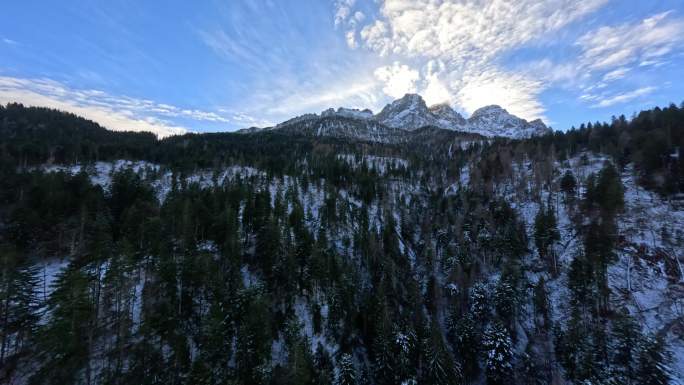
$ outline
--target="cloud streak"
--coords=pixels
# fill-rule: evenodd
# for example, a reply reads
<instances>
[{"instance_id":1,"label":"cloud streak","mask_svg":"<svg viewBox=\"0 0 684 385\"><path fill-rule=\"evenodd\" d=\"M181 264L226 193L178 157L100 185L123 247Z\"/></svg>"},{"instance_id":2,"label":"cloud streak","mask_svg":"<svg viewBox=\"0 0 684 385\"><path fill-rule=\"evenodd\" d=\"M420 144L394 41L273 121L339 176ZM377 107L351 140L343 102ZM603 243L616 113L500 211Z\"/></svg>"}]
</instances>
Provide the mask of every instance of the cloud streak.
<instances>
[{"instance_id":1,"label":"cloud streak","mask_svg":"<svg viewBox=\"0 0 684 385\"><path fill-rule=\"evenodd\" d=\"M647 65L657 63L684 43L684 19L671 17L671 12L663 12L644 19L637 23L627 23L614 26L605 26L581 36L576 44L583 49L580 61L583 66L593 70L603 70L643 63Z\"/></svg>"},{"instance_id":2,"label":"cloud streak","mask_svg":"<svg viewBox=\"0 0 684 385\"><path fill-rule=\"evenodd\" d=\"M651 93L656 90L656 87L648 86L649 87L644 87L628 92L621 93L603 98L597 103L592 106L594 108L600 108L609 107L614 105L631 101L640 97ZM591 100L595 100L600 99L597 97L589 96L585 96L585 98Z\"/></svg>"},{"instance_id":3,"label":"cloud streak","mask_svg":"<svg viewBox=\"0 0 684 385\"><path fill-rule=\"evenodd\" d=\"M47 79L29 79L9 77L0 77L0 104L16 102L31 106L39 106L57 109L74 113L97 122L108 129L123 131L144 131L151 132L161 137L180 134L190 131L188 128L174 121L182 119L198 122L204 122L233 124L237 123L244 124L250 123L252 119L247 116L236 114L220 114L216 112L188 109L143 99L139 99L122 96L114 96L98 90L79 90L73 89L59 82Z\"/></svg>"}]
</instances>

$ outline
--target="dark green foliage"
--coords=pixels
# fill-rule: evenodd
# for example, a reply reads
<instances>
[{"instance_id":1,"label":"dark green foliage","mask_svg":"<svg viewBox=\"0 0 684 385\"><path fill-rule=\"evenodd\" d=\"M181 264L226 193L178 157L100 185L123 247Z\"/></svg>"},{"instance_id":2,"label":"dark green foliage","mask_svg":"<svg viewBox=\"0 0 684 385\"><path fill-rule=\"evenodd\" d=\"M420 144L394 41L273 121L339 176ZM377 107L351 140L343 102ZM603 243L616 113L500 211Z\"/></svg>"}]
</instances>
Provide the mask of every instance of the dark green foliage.
<instances>
[{"instance_id":1,"label":"dark green foliage","mask_svg":"<svg viewBox=\"0 0 684 385\"><path fill-rule=\"evenodd\" d=\"M607 163L599 173L597 177L591 176L588 178L585 195L585 199L586 203L589 207L596 206L606 215L610 217L623 208L624 202L624 189L618 172L614 165Z\"/></svg>"},{"instance_id":2,"label":"dark green foliage","mask_svg":"<svg viewBox=\"0 0 684 385\"><path fill-rule=\"evenodd\" d=\"M569 196L573 196L576 192L577 188L577 182L575 177L569 169L562 177L560 182L560 186L561 190Z\"/></svg>"},{"instance_id":3,"label":"dark green foliage","mask_svg":"<svg viewBox=\"0 0 684 385\"><path fill-rule=\"evenodd\" d=\"M94 278L91 272L72 265L61 274L57 281L55 291L51 296L48 304L51 314L51 321L41 332L39 343L44 354L41 358L41 365L31 379L31 383L50 384L57 384L72 383L76 381L77 375L87 364L87 358L92 348L92 333L95 333L96 312L92 288Z\"/></svg>"},{"instance_id":4,"label":"dark green foliage","mask_svg":"<svg viewBox=\"0 0 684 385\"><path fill-rule=\"evenodd\" d=\"M464 376L469 379L474 378L479 371L479 364L478 360L480 352L481 339L481 335L475 322L470 313L467 313L457 320L455 315L452 315L449 331L450 338L454 346L454 350L458 355L462 364L462 368Z\"/></svg>"},{"instance_id":5,"label":"dark green foliage","mask_svg":"<svg viewBox=\"0 0 684 385\"><path fill-rule=\"evenodd\" d=\"M628 315L624 315L613 323L612 333L614 337L614 349L615 353L612 359L612 369L611 376L615 384L623 384L627 385L640 383L637 374L637 355L639 347L642 343L641 334L635 321Z\"/></svg>"},{"instance_id":6,"label":"dark green foliage","mask_svg":"<svg viewBox=\"0 0 684 385\"><path fill-rule=\"evenodd\" d=\"M353 360L351 355L346 353L341 355L338 365L338 373L335 385L357 385L358 383L357 379L358 377L356 368L354 366Z\"/></svg>"},{"instance_id":7,"label":"dark green foliage","mask_svg":"<svg viewBox=\"0 0 684 385\"><path fill-rule=\"evenodd\" d=\"M37 292L39 281L37 269L31 266L25 261L18 260L19 254L9 245L0 245L0 366L6 364L6 359L21 351L27 341L37 330L39 317L38 312L39 297Z\"/></svg>"},{"instance_id":8,"label":"dark green foliage","mask_svg":"<svg viewBox=\"0 0 684 385\"><path fill-rule=\"evenodd\" d=\"M554 243L560 240L560 232L558 231L555 211L553 207L541 205L538 212L535 217L534 226L534 238L536 247L541 258L546 262L550 269L556 275L558 271L558 268L554 249L553 248Z\"/></svg>"},{"instance_id":9,"label":"dark green foliage","mask_svg":"<svg viewBox=\"0 0 684 385\"><path fill-rule=\"evenodd\" d=\"M432 325L429 338L426 339L424 344L425 364L423 371L423 379L419 382L429 385L449 385L456 384L460 381L461 377L460 367L455 362L445 345L441 333L436 325Z\"/></svg>"},{"instance_id":10,"label":"dark green foliage","mask_svg":"<svg viewBox=\"0 0 684 385\"><path fill-rule=\"evenodd\" d=\"M668 366L670 361L670 357L665 348L665 343L662 338L649 336L645 338L640 347L638 357L636 377L641 384L656 385L665 385L670 383L670 370Z\"/></svg>"}]
</instances>

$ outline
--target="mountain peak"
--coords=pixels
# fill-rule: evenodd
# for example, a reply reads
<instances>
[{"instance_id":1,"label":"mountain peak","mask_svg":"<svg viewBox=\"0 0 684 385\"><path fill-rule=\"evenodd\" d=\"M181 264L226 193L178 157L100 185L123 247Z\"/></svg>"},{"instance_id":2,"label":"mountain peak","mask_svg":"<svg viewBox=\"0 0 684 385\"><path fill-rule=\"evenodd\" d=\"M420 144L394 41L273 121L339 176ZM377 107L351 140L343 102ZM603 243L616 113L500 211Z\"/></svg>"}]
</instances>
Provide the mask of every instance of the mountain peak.
<instances>
[{"instance_id":1,"label":"mountain peak","mask_svg":"<svg viewBox=\"0 0 684 385\"><path fill-rule=\"evenodd\" d=\"M339 116L348 118L363 119L371 119L373 116L373 112L367 108L363 110L340 107L337 110L330 108L322 112L321 115L322 117L335 116Z\"/></svg>"},{"instance_id":2,"label":"mountain peak","mask_svg":"<svg viewBox=\"0 0 684 385\"><path fill-rule=\"evenodd\" d=\"M398 99L387 105L383 109L375 118L380 122L390 127L397 128L403 128L409 130L414 130L421 127L432 124L429 111L426 104L421 96L417 94L405 94L402 98Z\"/></svg>"},{"instance_id":3,"label":"mountain peak","mask_svg":"<svg viewBox=\"0 0 684 385\"><path fill-rule=\"evenodd\" d=\"M510 113L500 105L490 105L477 109L467 120L457 112L447 103L434 104L428 108L425 101L420 95L408 93L402 97L393 101L385 106L379 114L375 115L368 109L362 110L339 107L336 111L333 107L318 114L306 114L283 123L279 124L276 128L297 123L310 122L314 123L322 118L339 117L351 119L362 125L368 123L376 123L375 129L380 126L396 130L402 130L411 131L428 126L458 131L474 133L490 137L497 136L513 138L524 138L548 133L550 129L539 119L529 122ZM345 125L357 123L339 123L346 126L338 128L348 134L349 128ZM333 126L327 126L320 132L329 132L333 130Z\"/></svg>"},{"instance_id":4,"label":"mountain peak","mask_svg":"<svg viewBox=\"0 0 684 385\"><path fill-rule=\"evenodd\" d=\"M436 120L435 126L442 128L453 129L457 127L460 131L467 121L447 103L441 103L429 107L429 110Z\"/></svg>"},{"instance_id":5,"label":"mountain peak","mask_svg":"<svg viewBox=\"0 0 684 385\"><path fill-rule=\"evenodd\" d=\"M471 116L471 118L475 118L481 116L496 114L509 114L507 110L498 105L488 105L475 110Z\"/></svg>"},{"instance_id":6,"label":"mountain peak","mask_svg":"<svg viewBox=\"0 0 684 385\"><path fill-rule=\"evenodd\" d=\"M505 109L498 105L489 105L476 110L468 120L468 125L471 131L479 133L486 136L501 136L515 138L522 138L543 135L551 130L539 119L529 122L510 113Z\"/></svg>"}]
</instances>

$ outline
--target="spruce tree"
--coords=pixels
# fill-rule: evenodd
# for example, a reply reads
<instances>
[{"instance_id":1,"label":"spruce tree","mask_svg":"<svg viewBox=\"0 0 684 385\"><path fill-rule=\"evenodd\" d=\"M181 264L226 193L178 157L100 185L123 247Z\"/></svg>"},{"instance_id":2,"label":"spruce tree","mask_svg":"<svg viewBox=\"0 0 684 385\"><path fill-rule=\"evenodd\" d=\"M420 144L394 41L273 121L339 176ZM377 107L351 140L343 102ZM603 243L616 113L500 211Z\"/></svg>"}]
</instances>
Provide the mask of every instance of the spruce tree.
<instances>
[{"instance_id":1,"label":"spruce tree","mask_svg":"<svg viewBox=\"0 0 684 385\"><path fill-rule=\"evenodd\" d=\"M643 341L639 349L636 377L640 384L649 385L666 385L670 383L671 375L669 366L670 359L669 352L666 350L665 343L661 337L648 336Z\"/></svg>"},{"instance_id":2,"label":"spruce tree","mask_svg":"<svg viewBox=\"0 0 684 385\"><path fill-rule=\"evenodd\" d=\"M625 314L613 322L612 331L612 338L613 342L612 346L613 356L611 362L611 371L612 383L629 385L639 383L636 374L636 368L638 352L638 348L641 344L641 335L637 325L629 314Z\"/></svg>"},{"instance_id":3,"label":"spruce tree","mask_svg":"<svg viewBox=\"0 0 684 385\"><path fill-rule=\"evenodd\" d=\"M446 347L440 330L435 322L430 331L430 336L424 341L424 358L425 362L423 366L423 381L420 382L429 385L450 385L457 384L462 378L460 367L455 361Z\"/></svg>"},{"instance_id":4,"label":"spruce tree","mask_svg":"<svg viewBox=\"0 0 684 385\"><path fill-rule=\"evenodd\" d=\"M340 357L338 364L337 376L335 384L338 385L357 385L357 376L356 369L354 365L353 360L351 355L347 353L343 353Z\"/></svg>"},{"instance_id":5,"label":"spruce tree","mask_svg":"<svg viewBox=\"0 0 684 385\"><path fill-rule=\"evenodd\" d=\"M483 343L485 358L485 372L488 385L503 385L511 382L513 373L513 348L511 339L509 334L505 327L499 322L495 322L489 326L484 336Z\"/></svg>"}]
</instances>

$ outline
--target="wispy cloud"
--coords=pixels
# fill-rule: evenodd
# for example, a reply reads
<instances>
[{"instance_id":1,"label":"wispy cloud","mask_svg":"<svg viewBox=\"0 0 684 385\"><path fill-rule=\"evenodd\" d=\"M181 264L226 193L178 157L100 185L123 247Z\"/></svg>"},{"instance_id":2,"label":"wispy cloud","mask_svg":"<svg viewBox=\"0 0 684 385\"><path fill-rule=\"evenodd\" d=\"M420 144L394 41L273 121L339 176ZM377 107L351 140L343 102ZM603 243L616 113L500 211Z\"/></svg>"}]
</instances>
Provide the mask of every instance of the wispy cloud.
<instances>
[{"instance_id":1,"label":"wispy cloud","mask_svg":"<svg viewBox=\"0 0 684 385\"><path fill-rule=\"evenodd\" d=\"M261 112L276 119L282 119L310 111L318 112L333 106L342 106L354 108L378 108L381 99L377 96L381 95L380 86L373 78L360 76L353 78L344 77L334 83L320 84L312 84L307 87L288 91L281 89L271 93L259 96L265 102L259 103L262 105Z\"/></svg>"},{"instance_id":2,"label":"wispy cloud","mask_svg":"<svg viewBox=\"0 0 684 385\"><path fill-rule=\"evenodd\" d=\"M581 47L583 51L579 62L584 66L593 70L610 70L640 63L645 65L656 64L663 58L684 44L684 19L672 17L672 12L664 12L652 16L635 23L626 23L615 26L605 26L584 35L577 41L577 45Z\"/></svg>"},{"instance_id":3,"label":"wispy cloud","mask_svg":"<svg viewBox=\"0 0 684 385\"><path fill-rule=\"evenodd\" d=\"M20 44L16 41L9 38L4 37L1 39L4 44L15 46Z\"/></svg>"},{"instance_id":4,"label":"wispy cloud","mask_svg":"<svg viewBox=\"0 0 684 385\"><path fill-rule=\"evenodd\" d=\"M603 76L603 81L607 81L606 82L618 80L624 78L630 70L631 69L626 67L623 67L616 69L607 73Z\"/></svg>"},{"instance_id":5,"label":"wispy cloud","mask_svg":"<svg viewBox=\"0 0 684 385\"><path fill-rule=\"evenodd\" d=\"M216 112L182 108L149 100L132 98L124 96L114 96L98 90L85 90L73 89L62 83L47 79L29 79L9 77L0 77L0 103L17 102L33 106L43 106L68 111L95 121L107 128L114 130L127 131L148 131L162 137L189 132L188 128L174 121L182 119L191 121L233 124L246 124L256 122L246 116L238 114L225 114Z\"/></svg>"},{"instance_id":6,"label":"wispy cloud","mask_svg":"<svg viewBox=\"0 0 684 385\"><path fill-rule=\"evenodd\" d=\"M649 87L644 87L628 92L621 93L617 94L607 97L603 98L593 95L585 95L584 98L591 101L600 100L600 101L592 106L594 108L598 108L609 107L614 105L631 101L640 97L651 93L656 90L656 87L648 86Z\"/></svg>"}]
</instances>

